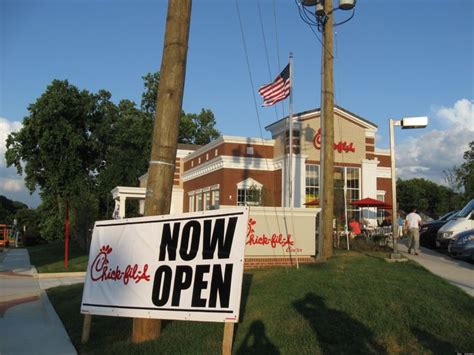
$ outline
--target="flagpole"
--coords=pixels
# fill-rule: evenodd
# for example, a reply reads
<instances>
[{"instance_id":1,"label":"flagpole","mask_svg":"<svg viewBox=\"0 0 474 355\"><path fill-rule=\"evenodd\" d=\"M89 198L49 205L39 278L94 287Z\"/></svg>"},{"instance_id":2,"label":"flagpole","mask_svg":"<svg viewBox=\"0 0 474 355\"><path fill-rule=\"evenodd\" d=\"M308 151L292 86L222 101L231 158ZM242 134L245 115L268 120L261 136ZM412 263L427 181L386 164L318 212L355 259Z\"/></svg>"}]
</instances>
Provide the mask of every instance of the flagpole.
<instances>
[{"instance_id":1,"label":"flagpole","mask_svg":"<svg viewBox=\"0 0 474 355\"><path fill-rule=\"evenodd\" d=\"M292 168L293 150L292 146L293 144L293 57L290 51L289 60L290 91L289 106L289 114L288 118L289 132L289 207L293 209L293 166Z\"/></svg>"}]
</instances>

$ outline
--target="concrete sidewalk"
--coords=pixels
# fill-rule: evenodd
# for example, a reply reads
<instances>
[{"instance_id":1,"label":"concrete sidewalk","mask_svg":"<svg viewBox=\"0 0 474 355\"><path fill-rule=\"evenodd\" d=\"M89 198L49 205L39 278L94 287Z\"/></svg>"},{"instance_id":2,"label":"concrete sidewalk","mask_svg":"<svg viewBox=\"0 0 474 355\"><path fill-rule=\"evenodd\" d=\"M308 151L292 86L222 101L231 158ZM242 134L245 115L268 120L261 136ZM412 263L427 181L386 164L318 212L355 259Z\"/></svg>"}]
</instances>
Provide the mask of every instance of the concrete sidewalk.
<instances>
[{"instance_id":1,"label":"concrete sidewalk","mask_svg":"<svg viewBox=\"0 0 474 355\"><path fill-rule=\"evenodd\" d=\"M419 255L408 254L407 240L402 240L397 243L397 249L405 257L417 262L431 272L445 279L452 284L460 288L474 298L474 264L451 258L450 256L421 246Z\"/></svg>"},{"instance_id":2,"label":"concrete sidewalk","mask_svg":"<svg viewBox=\"0 0 474 355\"><path fill-rule=\"evenodd\" d=\"M43 285L41 288L35 268L31 266L27 249L7 249L0 253L0 354L4 355L11 354L77 354L76 350L71 341L62 323L51 304L44 290L51 284L55 284L60 281L42 281Z\"/></svg>"}]
</instances>

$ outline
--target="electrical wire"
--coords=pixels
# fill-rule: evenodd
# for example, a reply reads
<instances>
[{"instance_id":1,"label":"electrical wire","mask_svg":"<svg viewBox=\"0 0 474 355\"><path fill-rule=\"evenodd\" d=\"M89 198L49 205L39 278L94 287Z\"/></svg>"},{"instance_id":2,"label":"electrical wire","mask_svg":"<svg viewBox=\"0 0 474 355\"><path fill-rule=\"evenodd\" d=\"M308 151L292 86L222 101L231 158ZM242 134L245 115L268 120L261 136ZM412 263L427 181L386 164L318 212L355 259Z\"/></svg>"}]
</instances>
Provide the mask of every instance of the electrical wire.
<instances>
[{"instance_id":1,"label":"electrical wire","mask_svg":"<svg viewBox=\"0 0 474 355\"><path fill-rule=\"evenodd\" d=\"M279 42L278 29L276 11L275 0L273 0L273 4L272 2L273 8L274 26L275 36L275 40L277 52L277 58L278 68L282 68L280 61L280 54ZM283 102L284 101L280 102L280 106L282 110L282 117L286 116L285 115L285 106ZM275 107L275 113L276 111L276 105Z\"/></svg>"},{"instance_id":2,"label":"electrical wire","mask_svg":"<svg viewBox=\"0 0 474 355\"><path fill-rule=\"evenodd\" d=\"M249 77L252 93L253 100L257 118L259 129L261 135L263 138L263 135L261 123L257 102L255 96L255 88L252 77L251 70L248 53L247 47L243 30L242 20L238 3L238 0L235 0L236 7L240 26L241 33L244 49Z\"/></svg>"},{"instance_id":3,"label":"electrical wire","mask_svg":"<svg viewBox=\"0 0 474 355\"><path fill-rule=\"evenodd\" d=\"M334 56L325 46L322 40L319 35L315 32L314 28L317 28L319 32L323 32L324 25L318 17L299 2L299 0L295 0L295 3L298 9L300 17L310 28L313 33L318 41L321 45L323 49L327 51L333 58Z\"/></svg>"},{"instance_id":4,"label":"electrical wire","mask_svg":"<svg viewBox=\"0 0 474 355\"><path fill-rule=\"evenodd\" d=\"M268 72L269 78L269 82L273 81L272 80L271 70L270 65L268 51L265 33L263 24L261 11L260 7L259 0L257 0L256 3L259 17L260 27L261 29L264 46L266 59ZM278 120L278 117L277 106L274 106L274 109L276 120Z\"/></svg>"},{"instance_id":5,"label":"electrical wire","mask_svg":"<svg viewBox=\"0 0 474 355\"><path fill-rule=\"evenodd\" d=\"M238 4L238 0L235 0L236 8L238 16L243 45L246 58L246 60L249 77L252 93L254 104L255 109L258 123L260 135L262 141L262 145L265 146L265 141L263 137L263 133L262 128L260 117L256 100L255 95L256 90L255 89L253 81L252 76L249 58L245 36L243 29L242 18L241 19L240 9ZM271 191L275 191L275 184L274 179L271 179L272 183L272 187ZM267 167L267 171L270 171L269 163L267 158L265 158L266 165ZM276 209L276 206L273 206L275 216L279 216ZM278 219L277 217L278 230L281 230ZM284 256L284 250L282 246L282 252ZM286 265L284 269L287 269ZM268 220L266 223L268 224ZM298 259L297 262L298 265Z\"/></svg>"}]
</instances>

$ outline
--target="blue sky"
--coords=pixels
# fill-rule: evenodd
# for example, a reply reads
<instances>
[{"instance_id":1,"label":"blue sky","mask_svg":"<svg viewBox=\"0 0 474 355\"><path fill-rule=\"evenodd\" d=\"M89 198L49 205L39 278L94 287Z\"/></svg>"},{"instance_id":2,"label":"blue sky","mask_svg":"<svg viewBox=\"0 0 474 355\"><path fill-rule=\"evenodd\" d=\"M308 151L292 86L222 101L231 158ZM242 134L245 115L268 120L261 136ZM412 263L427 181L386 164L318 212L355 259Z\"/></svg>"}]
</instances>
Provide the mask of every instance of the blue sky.
<instances>
[{"instance_id":1,"label":"blue sky","mask_svg":"<svg viewBox=\"0 0 474 355\"><path fill-rule=\"evenodd\" d=\"M388 118L429 115L429 126L425 130L396 131L397 174L402 178L423 177L442 183L444 170L462 163L462 154L474 138L474 0L401 0L397 1L359 0L353 20L335 28L335 95L337 104L379 126L376 147L388 149ZM5 154L4 140L9 132L18 130L24 117L28 115L27 107L37 99L53 79L65 79L80 88L95 92L103 88L111 92L113 100L130 99L139 104L143 90L142 76L160 69L167 2L162 0L0 0L0 155ZM294 112L320 107L321 67L321 46L316 36L300 18L294 0L200 0L193 3L183 110L187 112L198 112L205 107L214 112L219 130L226 135L261 137L259 122L263 128L288 113L288 102L275 108L260 108L261 100L255 93L257 87L272 80L286 64L290 51L294 57ZM24 188L22 178L0 158L0 194L36 206L39 201L37 196L29 197ZM236 3L239 7L247 54L245 53ZM337 22L346 19L348 14L338 10L335 14ZM263 137L269 138L269 133L262 131Z\"/></svg>"}]
</instances>

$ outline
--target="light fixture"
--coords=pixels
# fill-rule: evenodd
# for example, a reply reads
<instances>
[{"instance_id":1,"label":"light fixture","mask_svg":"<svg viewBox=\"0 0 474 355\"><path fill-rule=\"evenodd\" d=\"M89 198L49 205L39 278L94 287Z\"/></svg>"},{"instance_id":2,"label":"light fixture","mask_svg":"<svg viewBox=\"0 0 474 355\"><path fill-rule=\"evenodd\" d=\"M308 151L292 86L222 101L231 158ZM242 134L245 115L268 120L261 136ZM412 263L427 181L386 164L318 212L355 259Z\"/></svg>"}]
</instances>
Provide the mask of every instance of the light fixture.
<instances>
[{"instance_id":1,"label":"light fixture","mask_svg":"<svg viewBox=\"0 0 474 355\"><path fill-rule=\"evenodd\" d=\"M409 129L424 128L427 126L428 122L428 117L424 116L422 117L409 117L403 118L401 121L401 125L402 129Z\"/></svg>"},{"instance_id":2,"label":"light fixture","mask_svg":"<svg viewBox=\"0 0 474 355\"><path fill-rule=\"evenodd\" d=\"M339 0L339 9L344 10L350 10L354 8L356 0Z\"/></svg>"}]
</instances>

